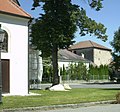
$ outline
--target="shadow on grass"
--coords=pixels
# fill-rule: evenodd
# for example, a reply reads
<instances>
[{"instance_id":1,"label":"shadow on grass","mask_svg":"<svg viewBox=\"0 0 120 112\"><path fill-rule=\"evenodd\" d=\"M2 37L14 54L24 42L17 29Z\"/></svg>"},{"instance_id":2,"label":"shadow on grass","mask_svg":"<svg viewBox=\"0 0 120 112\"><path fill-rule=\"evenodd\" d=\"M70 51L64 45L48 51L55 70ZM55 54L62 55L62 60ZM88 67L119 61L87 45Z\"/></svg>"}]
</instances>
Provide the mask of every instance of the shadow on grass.
<instances>
[{"instance_id":1,"label":"shadow on grass","mask_svg":"<svg viewBox=\"0 0 120 112\"><path fill-rule=\"evenodd\" d=\"M103 90L120 90L120 88L100 88Z\"/></svg>"}]
</instances>

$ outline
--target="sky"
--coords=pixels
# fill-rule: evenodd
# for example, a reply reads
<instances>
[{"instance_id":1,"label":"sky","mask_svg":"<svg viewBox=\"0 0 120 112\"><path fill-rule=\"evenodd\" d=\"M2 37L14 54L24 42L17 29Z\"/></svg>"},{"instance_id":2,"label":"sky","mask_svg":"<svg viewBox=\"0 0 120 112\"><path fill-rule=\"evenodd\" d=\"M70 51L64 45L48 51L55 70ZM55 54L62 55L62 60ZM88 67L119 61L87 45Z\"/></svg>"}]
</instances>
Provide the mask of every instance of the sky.
<instances>
[{"instance_id":1,"label":"sky","mask_svg":"<svg viewBox=\"0 0 120 112\"><path fill-rule=\"evenodd\" d=\"M110 44L111 41L113 40L114 32L117 31L120 25L120 0L103 0L103 8L99 11L95 11L95 10L90 8L86 1L88 0L72 0L73 2L74 3L75 3L83 7L86 11L87 16L91 18L97 22L100 23L104 24L104 25L107 29L106 35L107 33L108 37L108 40L105 42L101 41L103 40L98 39L94 36L89 36L89 35L81 37L79 36L79 32L78 32L74 35L76 36L75 41L78 42L83 41L90 40L107 47L112 49L111 45ZM31 11L33 0L19 0L21 7L28 13L33 17L35 17L35 18L39 16L39 12L40 13L43 11L39 8L37 8L37 9L33 11L32 9Z\"/></svg>"}]
</instances>

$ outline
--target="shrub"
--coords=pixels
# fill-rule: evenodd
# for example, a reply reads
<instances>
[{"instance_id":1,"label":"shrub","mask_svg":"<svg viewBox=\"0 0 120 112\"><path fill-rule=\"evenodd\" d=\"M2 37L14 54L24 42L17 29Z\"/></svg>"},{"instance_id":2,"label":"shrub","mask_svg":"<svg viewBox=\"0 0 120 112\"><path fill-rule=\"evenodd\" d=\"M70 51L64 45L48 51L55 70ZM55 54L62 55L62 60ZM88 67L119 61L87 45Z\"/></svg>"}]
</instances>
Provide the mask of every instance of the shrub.
<instances>
[{"instance_id":1,"label":"shrub","mask_svg":"<svg viewBox=\"0 0 120 112\"><path fill-rule=\"evenodd\" d=\"M69 64L67 68L66 69L64 65L63 64L63 69L61 69L62 71L61 70L62 75L61 73L63 80L68 80L66 79L73 80L88 80L87 71L86 66L81 62L76 62L78 63L73 63Z\"/></svg>"},{"instance_id":2,"label":"shrub","mask_svg":"<svg viewBox=\"0 0 120 112\"><path fill-rule=\"evenodd\" d=\"M108 79L109 73L108 66L106 65L100 65L99 67L95 66L95 67L91 65L88 72L91 80L91 76L93 80L97 80Z\"/></svg>"}]
</instances>

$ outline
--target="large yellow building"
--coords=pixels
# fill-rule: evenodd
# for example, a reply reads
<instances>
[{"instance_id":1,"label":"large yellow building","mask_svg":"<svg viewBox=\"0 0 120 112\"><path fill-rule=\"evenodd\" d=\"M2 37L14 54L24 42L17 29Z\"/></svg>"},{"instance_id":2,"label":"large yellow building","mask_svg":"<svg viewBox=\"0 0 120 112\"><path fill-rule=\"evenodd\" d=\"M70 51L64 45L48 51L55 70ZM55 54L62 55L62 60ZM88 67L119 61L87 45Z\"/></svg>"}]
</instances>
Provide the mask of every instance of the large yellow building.
<instances>
[{"instance_id":1,"label":"large yellow building","mask_svg":"<svg viewBox=\"0 0 120 112\"><path fill-rule=\"evenodd\" d=\"M106 47L96 43L92 41L88 40L89 41L83 41L73 45L68 49L73 52L74 52L74 53L82 56L86 59L90 60L91 61L98 66L102 65L100 64L105 65L109 65L112 60L111 50L112 52L112 50Z\"/></svg>"}]
</instances>

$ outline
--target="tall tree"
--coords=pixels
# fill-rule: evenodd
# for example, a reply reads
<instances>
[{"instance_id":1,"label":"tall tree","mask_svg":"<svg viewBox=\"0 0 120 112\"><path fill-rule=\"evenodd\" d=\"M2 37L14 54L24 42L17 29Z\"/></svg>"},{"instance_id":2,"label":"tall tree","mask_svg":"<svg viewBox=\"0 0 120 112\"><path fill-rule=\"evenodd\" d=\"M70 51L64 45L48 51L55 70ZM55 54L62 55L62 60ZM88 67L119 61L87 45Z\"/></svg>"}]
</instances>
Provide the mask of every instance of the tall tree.
<instances>
[{"instance_id":1,"label":"tall tree","mask_svg":"<svg viewBox=\"0 0 120 112\"><path fill-rule=\"evenodd\" d=\"M115 69L119 69L120 67L120 26L118 29L114 34L113 41L112 40L111 44L114 49L114 52L112 53L113 57L113 62L114 60L113 65L115 68Z\"/></svg>"},{"instance_id":2,"label":"tall tree","mask_svg":"<svg viewBox=\"0 0 120 112\"><path fill-rule=\"evenodd\" d=\"M41 6L44 11L44 13L42 14L40 14L40 16L32 26L32 42L37 48L38 49L42 50L42 55L45 56L52 56L53 74L53 85L55 85L59 83L58 68L58 50L60 49L67 48L74 43L73 39L75 38L74 34L77 30L78 27L80 30L80 35L83 36L88 33L93 34L99 38L103 39L101 40L106 40L107 38L106 34L106 29L103 24L99 23L97 23L86 15L86 11L81 7L76 4L72 4L71 0L34 0L33 9L36 9L34 8L41 5ZM103 0L88 0L89 5L93 8L98 11L99 10L102 8L102 4L101 1Z\"/></svg>"}]
</instances>

